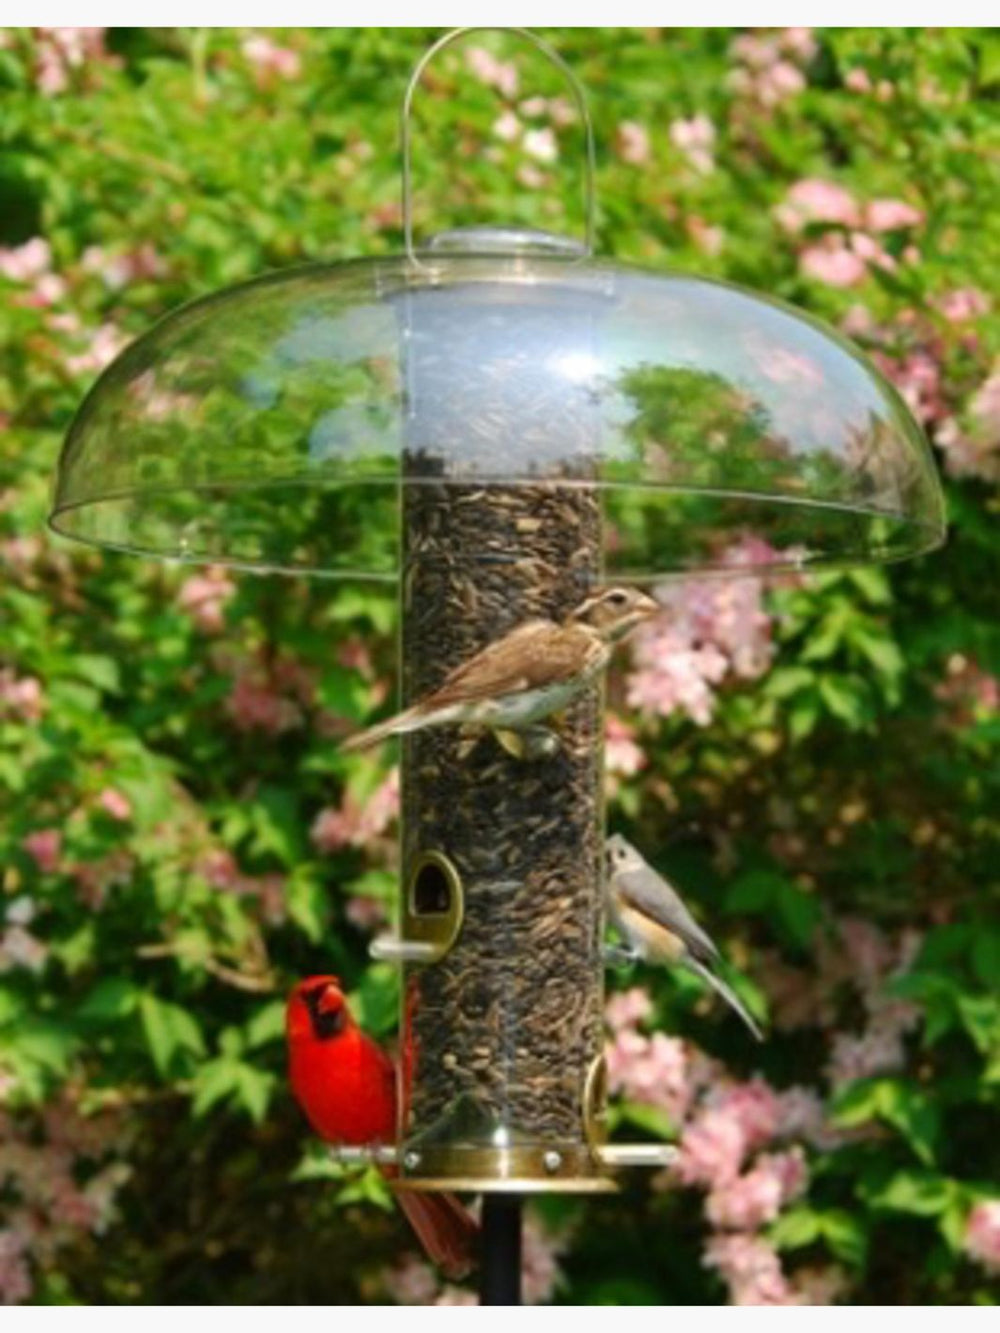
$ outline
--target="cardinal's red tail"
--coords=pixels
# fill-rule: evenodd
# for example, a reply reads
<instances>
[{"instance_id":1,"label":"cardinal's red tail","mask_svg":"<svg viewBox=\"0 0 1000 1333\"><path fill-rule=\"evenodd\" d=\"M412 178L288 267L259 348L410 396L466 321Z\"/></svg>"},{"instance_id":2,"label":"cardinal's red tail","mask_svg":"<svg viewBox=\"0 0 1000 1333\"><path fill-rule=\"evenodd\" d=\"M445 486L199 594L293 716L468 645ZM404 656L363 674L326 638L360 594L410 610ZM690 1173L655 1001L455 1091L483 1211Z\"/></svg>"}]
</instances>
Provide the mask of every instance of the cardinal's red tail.
<instances>
[{"instance_id":1,"label":"cardinal's red tail","mask_svg":"<svg viewBox=\"0 0 1000 1333\"><path fill-rule=\"evenodd\" d=\"M398 1201L430 1260L441 1268L448 1277L456 1280L465 1276L473 1266L476 1258L479 1230L476 1220L454 1195L445 1193L425 1193L403 1190L396 1195Z\"/></svg>"}]
</instances>

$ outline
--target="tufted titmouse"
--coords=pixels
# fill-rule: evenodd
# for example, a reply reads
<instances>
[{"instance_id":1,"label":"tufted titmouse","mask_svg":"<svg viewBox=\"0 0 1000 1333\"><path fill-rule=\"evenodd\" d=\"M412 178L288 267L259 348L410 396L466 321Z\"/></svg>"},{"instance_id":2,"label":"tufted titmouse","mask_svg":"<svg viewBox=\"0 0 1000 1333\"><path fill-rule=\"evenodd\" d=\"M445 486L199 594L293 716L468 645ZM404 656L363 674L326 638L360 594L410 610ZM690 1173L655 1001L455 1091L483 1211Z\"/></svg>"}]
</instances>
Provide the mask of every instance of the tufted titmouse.
<instances>
[{"instance_id":1,"label":"tufted titmouse","mask_svg":"<svg viewBox=\"0 0 1000 1333\"><path fill-rule=\"evenodd\" d=\"M677 893L622 836L615 834L606 841L607 867L606 894L609 917L628 947L612 952L611 956L632 960L636 959L682 965L700 975L741 1018L758 1040L763 1040L762 1032L735 994L711 969L719 957L718 949L708 935L695 921Z\"/></svg>"}]
</instances>

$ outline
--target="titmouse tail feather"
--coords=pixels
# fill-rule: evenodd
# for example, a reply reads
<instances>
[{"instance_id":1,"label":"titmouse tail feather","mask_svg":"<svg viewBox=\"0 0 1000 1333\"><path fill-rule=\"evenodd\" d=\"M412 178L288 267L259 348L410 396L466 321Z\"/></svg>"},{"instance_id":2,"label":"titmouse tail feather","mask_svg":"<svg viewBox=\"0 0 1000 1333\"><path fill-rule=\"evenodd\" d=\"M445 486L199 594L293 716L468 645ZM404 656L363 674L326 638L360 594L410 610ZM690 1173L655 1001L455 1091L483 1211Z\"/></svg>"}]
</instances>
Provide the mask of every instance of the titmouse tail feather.
<instances>
[{"instance_id":1,"label":"titmouse tail feather","mask_svg":"<svg viewBox=\"0 0 1000 1333\"><path fill-rule=\"evenodd\" d=\"M685 965L702 977L710 986L738 1015L751 1032L757 1041L764 1042L764 1033L742 1003L728 985L705 965L689 955L685 960Z\"/></svg>"},{"instance_id":2,"label":"titmouse tail feather","mask_svg":"<svg viewBox=\"0 0 1000 1333\"><path fill-rule=\"evenodd\" d=\"M401 1190L397 1195L398 1202L417 1236L429 1259L440 1268L449 1279L458 1280L467 1275L474 1265L478 1248L479 1226L475 1219L454 1195L446 1193L421 1193Z\"/></svg>"}]
</instances>

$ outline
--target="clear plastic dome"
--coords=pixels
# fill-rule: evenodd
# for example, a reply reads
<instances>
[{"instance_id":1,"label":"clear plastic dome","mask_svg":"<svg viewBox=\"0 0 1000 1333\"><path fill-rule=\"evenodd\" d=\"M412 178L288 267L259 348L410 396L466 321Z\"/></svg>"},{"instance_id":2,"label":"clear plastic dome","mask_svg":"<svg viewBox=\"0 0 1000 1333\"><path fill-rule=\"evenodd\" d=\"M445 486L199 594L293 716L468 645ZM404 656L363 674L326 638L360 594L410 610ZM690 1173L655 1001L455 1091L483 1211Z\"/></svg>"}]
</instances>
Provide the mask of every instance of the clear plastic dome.
<instances>
[{"instance_id":1,"label":"clear plastic dome","mask_svg":"<svg viewBox=\"0 0 1000 1333\"><path fill-rule=\"evenodd\" d=\"M674 572L760 565L805 567L896 559L928 550L944 540L944 503L929 447L899 396L846 340L806 315L736 287L679 274L658 274L582 257L553 237L474 230L418 256L313 266L257 280L183 307L129 347L99 378L72 425L60 462L51 526L71 538L162 557L389 581L400 575L402 493L407 485L588 487L600 493L607 575L639 582Z\"/></svg>"}]
</instances>

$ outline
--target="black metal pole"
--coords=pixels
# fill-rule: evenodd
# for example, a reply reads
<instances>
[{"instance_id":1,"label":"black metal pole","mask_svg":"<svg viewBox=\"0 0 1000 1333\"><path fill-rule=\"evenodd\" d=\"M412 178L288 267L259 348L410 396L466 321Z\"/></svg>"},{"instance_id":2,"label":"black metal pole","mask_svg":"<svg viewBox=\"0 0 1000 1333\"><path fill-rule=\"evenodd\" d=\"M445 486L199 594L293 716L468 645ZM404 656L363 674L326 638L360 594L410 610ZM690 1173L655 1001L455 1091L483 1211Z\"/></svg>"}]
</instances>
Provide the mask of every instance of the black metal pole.
<instances>
[{"instance_id":1,"label":"black metal pole","mask_svg":"<svg viewBox=\"0 0 1000 1333\"><path fill-rule=\"evenodd\" d=\"M481 1238L480 1305L516 1306L521 1304L521 1260L522 1198L519 1194L486 1193L483 1198Z\"/></svg>"}]
</instances>

